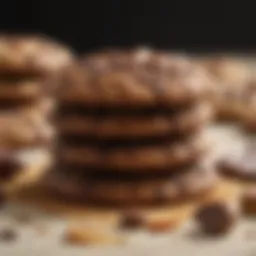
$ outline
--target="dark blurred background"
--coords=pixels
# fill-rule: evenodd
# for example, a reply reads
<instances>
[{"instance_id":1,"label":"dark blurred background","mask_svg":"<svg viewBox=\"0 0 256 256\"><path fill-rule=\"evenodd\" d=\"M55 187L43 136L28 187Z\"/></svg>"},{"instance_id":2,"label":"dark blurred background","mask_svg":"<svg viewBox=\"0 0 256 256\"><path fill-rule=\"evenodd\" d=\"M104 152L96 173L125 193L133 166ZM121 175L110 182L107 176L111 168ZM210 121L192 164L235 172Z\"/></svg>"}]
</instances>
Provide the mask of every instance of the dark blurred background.
<instances>
[{"instance_id":1,"label":"dark blurred background","mask_svg":"<svg viewBox=\"0 0 256 256\"><path fill-rule=\"evenodd\" d=\"M1 1L0 12L0 25L1 31L11 31L44 33L66 42L81 52L87 51L105 46L115 46L150 45L159 48L164 48L193 51L213 51L226 50L231 51L235 50L246 51L254 50L256 39L254 28L255 20L253 0L250 5L243 1L200 1L178 0L180 1L162 0L135 1L117 0L94 1L82 0L61 0L36 0L32 1L22 0Z\"/></svg>"}]
</instances>

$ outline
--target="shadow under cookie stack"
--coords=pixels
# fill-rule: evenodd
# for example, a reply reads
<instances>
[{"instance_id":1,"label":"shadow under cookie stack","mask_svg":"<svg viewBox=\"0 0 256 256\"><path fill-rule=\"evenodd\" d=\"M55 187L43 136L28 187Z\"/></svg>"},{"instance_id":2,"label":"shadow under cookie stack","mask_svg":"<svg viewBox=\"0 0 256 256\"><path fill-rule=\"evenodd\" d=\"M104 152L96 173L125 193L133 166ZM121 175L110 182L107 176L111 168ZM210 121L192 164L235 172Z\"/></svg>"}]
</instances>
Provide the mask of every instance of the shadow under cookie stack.
<instances>
[{"instance_id":1,"label":"shadow under cookie stack","mask_svg":"<svg viewBox=\"0 0 256 256\"><path fill-rule=\"evenodd\" d=\"M203 165L209 149L206 142L204 134L205 127L210 121L212 116L211 109L204 101L204 96L209 91L207 78L202 71L196 68L186 57L162 52L156 52L145 49L139 49L128 51L105 51L86 56L79 61L65 74L60 95L60 113L58 119L58 128L60 133L61 143L59 151L59 167L49 175L48 186L60 195L70 199L92 204L133 206L138 205L169 204L194 199L212 190L216 184L216 178L214 170Z\"/></svg>"},{"instance_id":2,"label":"shadow under cookie stack","mask_svg":"<svg viewBox=\"0 0 256 256\"><path fill-rule=\"evenodd\" d=\"M47 169L52 161L51 152L52 143L54 142L54 130L50 120L55 106L53 95L57 85L57 77L62 68L70 63L72 57L68 50L61 46L43 37L16 35L0 36L0 120L1 124L0 131L0 182L1 188L8 189L14 189L34 181L42 175Z\"/></svg>"}]
</instances>

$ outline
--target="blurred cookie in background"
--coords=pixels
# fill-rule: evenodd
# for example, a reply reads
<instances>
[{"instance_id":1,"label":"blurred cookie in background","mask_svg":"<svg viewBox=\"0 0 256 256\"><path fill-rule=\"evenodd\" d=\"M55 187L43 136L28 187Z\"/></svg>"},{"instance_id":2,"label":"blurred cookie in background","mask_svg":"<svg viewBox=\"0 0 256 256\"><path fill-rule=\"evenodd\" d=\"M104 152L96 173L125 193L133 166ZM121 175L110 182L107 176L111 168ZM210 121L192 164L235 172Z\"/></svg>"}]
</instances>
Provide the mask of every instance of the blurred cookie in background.
<instances>
[{"instance_id":1,"label":"blurred cookie in background","mask_svg":"<svg viewBox=\"0 0 256 256\"><path fill-rule=\"evenodd\" d=\"M224 177L229 179L230 181L238 183L242 187L244 192L242 199L243 212L251 214L252 213L256 214L256 202L255 198L256 178L256 147L254 143L248 145L243 149L236 152L232 152L228 155L223 157L223 158L220 162L218 167L219 171Z\"/></svg>"},{"instance_id":2,"label":"blurred cookie in background","mask_svg":"<svg viewBox=\"0 0 256 256\"><path fill-rule=\"evenodd\" d=\"M217 55L211 56L203 58L198 62L207 70L214 80L215 85L216 89L216 97L211 97L210 99L213 103L216 110L217 117L221 119L228 120L232 119L239 120L241 111L239 103L241 104L245 90L246 92L248 85L251 81L252 77L252 71L250 67L245 62L240 59L233 57Z\"/></svg>"},{"instance_id":3,"label":"blurred cookie in background","mask_svg":"<svg viewBox=\"0 0 256 256\"><path fill-rule=\"evenodd\" d=\"M46 120L45 115L41 114L43 110L24 109L20 109L20 111L16 110L11 111L11 110L0 111L0 121L1 125L0 130L0 147L11 148L17 148L19 149L25 147L45 146L47 147L51 146L51 144L55 136L55 130L51 124Z\"/></svg>"},{"instance_id":4,"label":"blurred cookie in background","mask_svg":"<svg viewBox=\"0 0 256 256\"><path fill-rule=\"evenodd\" d=\"M50 38L40 35L11 34L0 36L0 74L11 75L33 77L47 76L50 74L54 74L69 64L73 57L73 56L69 49L57 42Z\"/></svg>"},{"instance_id":5,"label":"blurred cookie in background","mask_svg":"<svg viewBox=\"0 0 256 256\"><path fill-rule=\"evenodd\" d=\"M38 177L41 175L35 175L44 172L48 169L51 158L52 148L55 142L55 130L52 120L56 105L56 93L59 83L59 78L65 67L69 66L72 62L74 57L72 51L65 46L47 37L34 35L12 35L0 35L0 121L1 125L0 132L0 147L2 152L15 162L17 158L21 159L22 164L13 169L15 174L19 172L19 177L24 177L31 176ZM4 180L4 173L10 173L6 164L6 171L4 167L0 169L0 184L3 183L5 188L12 184L18 184L12 178ZM39 154L34 152L42 152Z\"/></svg>"}]
</instances>

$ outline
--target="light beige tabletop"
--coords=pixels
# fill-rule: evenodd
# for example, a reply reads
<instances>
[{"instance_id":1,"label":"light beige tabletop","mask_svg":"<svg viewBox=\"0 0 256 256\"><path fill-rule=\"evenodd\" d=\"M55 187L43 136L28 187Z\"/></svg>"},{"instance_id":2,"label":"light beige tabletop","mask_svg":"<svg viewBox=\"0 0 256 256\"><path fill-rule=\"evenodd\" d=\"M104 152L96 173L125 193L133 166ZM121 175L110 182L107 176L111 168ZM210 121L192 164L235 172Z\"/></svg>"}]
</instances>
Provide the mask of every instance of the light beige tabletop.
<instances>
[{"instance_id":1,"label":"light beige tabletop","mask_svg":"<svg viewBox=\"0 0 256 256\"><path fill-rule=\"evenodd\" d=\"M4 209L0 211L0 227L13 226L18 234L17 242L0 242L0 255L7 256L60 256L70 255L74 256L91 255L95 256L102 255L106 256L123 255L136 255L140 256L144 255L151 256L159 255L196 256L217 256L256 256L256 219L243 218L228 236L220 238L206 238L199 233L192 221L189 221L176 231L171 233L159 234L154 234L143 231L138 231L127 235L127 241L125 244L102 246L87 246L85 247L73 246L63 243L62 237L63 231L66 226L66 220L44 212L34 207L10 202ZM235 147L239 148L245 144L245 137L238 129L228 125L224 126L220 126L210 128L207 132L215 148L215 156L221 155L230 149ZM32 216L33 222L29 224L16 223L15 218L16 215L25 212Z\"/></svg>"}]
</instances>

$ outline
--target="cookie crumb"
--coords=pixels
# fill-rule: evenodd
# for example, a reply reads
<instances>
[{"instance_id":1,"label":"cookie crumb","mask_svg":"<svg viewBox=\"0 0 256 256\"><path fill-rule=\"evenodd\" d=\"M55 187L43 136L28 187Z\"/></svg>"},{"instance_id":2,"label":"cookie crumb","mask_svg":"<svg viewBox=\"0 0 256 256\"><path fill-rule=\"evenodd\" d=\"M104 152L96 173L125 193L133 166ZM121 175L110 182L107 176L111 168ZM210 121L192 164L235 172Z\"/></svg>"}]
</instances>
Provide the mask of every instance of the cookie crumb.
<instances>
[{"instance_id":1,"label":"cookie crumb","mask_svg":"<svg viewBox=\"0 0 256 256\"><path fill-rule=\"evenodd\" d=\"M69 227L65 232L63 237L63 241L68 244L73 245L85 246L96 245L119 244L124 242L122 238L122 237L112 233L100 230L88 229L85 228L87 227Z\"/></svg>"}]
</instances>

